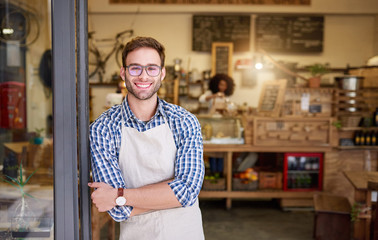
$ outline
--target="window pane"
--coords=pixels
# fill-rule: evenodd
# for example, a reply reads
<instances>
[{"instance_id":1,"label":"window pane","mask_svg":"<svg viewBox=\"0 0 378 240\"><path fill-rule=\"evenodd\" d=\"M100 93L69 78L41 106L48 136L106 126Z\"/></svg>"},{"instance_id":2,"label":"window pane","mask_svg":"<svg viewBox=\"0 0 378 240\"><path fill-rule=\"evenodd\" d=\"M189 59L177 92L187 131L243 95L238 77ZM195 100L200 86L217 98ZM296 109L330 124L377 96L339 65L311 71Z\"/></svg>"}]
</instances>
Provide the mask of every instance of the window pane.
<instances>
[{"instance_id":1,"label":"window pane","mask_svg":"<svg viewBox=\"0 0 378 240\"><path fill-rule=\"evenodd\" d=\"M0 114L0 174L2 181L0 181L0 239L34 237L38 239L53 239L53 167L53 130L51 72L51 37L50 8L49 1L43 0L5 0L0 3Z\"/></svg>"}]
</instances>

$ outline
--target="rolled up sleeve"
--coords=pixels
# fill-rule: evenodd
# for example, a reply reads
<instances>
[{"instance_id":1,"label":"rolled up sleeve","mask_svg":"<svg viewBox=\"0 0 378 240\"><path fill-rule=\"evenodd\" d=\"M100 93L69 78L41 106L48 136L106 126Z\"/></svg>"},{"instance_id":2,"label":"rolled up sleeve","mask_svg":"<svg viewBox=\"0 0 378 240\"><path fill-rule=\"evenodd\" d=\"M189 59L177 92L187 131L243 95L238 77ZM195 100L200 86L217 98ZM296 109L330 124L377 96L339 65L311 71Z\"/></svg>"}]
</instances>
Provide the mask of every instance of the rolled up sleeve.
<instances>
[{"instance_id":1,"label":"rolled up sleeve","mask_svg":"<svg viewBox=\"0 0 378 240\"><path fill-rule=\"evenodd\" d=\"M183 207L192 206L196 201L202 186L204 175L203 148L203 144L200 125L197 118L193 115L189 114L185 120L180 119L179 129L176 130L182 132L179 134L180 138L176 157L175 170L175 177L173 181L169 183L169 185Z\"/></svg>"},{"instance_id":2,"label":"rolled up sleeve","mask_svg":"<svg viewBox=\"0 0 378 240\"><path fill-rule=\"evenodd\" d=\"M90 149L91 155L92 177L94 182L103 182L115 188L119 188L120 187L125 188L125 184L118 162L117 150L116 137L109 128L99 120L90 125ZM129 218L132 208L131 206L116 206L116 207L108 211L109 215L117 222L123 221Z\"/></svg>"}]
</instances>

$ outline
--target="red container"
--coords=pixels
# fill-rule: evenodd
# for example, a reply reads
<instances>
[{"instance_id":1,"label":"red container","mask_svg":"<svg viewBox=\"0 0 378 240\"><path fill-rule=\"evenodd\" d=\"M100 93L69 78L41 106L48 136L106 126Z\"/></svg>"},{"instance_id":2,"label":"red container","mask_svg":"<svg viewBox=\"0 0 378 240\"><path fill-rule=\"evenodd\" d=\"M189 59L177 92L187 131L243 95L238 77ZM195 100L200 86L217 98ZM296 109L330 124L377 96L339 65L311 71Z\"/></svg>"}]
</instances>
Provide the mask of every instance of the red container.
<instances>
[{"instance_id":1,"label":"red container","mask_svg":"<svg viewBox=\"0 0 378 240\"><path fill-rule=\"evenodd\" d=\"M284 191L322 191L323 167L323 153L285 153L284 158L283 188Z\"/></svg>"}]
</instances>

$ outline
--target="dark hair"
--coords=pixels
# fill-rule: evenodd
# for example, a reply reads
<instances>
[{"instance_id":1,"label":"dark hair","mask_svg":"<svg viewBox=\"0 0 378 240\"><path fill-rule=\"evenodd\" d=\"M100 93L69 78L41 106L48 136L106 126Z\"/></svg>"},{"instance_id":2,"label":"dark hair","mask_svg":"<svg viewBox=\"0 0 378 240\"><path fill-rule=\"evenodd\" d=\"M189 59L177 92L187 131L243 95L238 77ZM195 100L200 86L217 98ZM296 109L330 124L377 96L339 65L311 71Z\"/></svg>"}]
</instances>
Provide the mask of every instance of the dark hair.
<instances>
[{"instance_id":1,"label":"dark hair","mask_svg":"<svg viewBox=\"0 0 378 240\"><path fill-rule=\"evenodd\" d=\"M227 89L225 90L225 94L226 96L230 96L233 94L235 85L234 82L234 81L231 77L226 74L216 74L210 79L209 84L209 89L213 92L211 93L215 93L219 92L219 90L218 86L220 81L222 80L226 81L227 85Z\"/></svg>"},{"instance_id":2,"label":"dark hair","mask_svg":"<svg viewBox=\"0 0 378 240\"><path fill-rule=\"evenodd\" d=\"M126 59L128 54L133 51L140 48L145 47L151 48L155 49L158 53L160 57L161 61L161 67L164 67L165 59L165 49L163 45L153 38L149 37L136 37L127 43L123 50L122 55L122 61L123 67L126 67Z\"/></svg>"}]
</instances>

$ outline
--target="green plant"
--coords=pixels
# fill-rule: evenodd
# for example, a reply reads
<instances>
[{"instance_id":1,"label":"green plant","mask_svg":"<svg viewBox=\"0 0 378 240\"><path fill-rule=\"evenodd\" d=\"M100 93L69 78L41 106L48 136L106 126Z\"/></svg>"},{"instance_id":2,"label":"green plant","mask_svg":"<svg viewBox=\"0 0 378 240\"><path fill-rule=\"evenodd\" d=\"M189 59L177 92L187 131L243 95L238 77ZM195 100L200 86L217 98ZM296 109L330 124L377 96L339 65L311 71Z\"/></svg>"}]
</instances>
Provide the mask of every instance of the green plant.
<instances>
[{"instance_id":1,"label":"green plant","mask_svg":"<svg viewBox=\"0 0 378 240\"><path fill-rule=\"evenodd\" d=\"M328 68L328 64L323 64L317 63L312 65L308 67L307 68L309 72L310 72L313 77L319 77L325 74L329 71Z\"/></svg>"},{"instance_id":2,"label":"green plant","mask_svg":"<svg viewBox=\"0 0 378 240\"><path fill-rule=\"evenodd\" d=\"M340 129L342 126L341 121L339 120L332 122L332 125L336 127L338 129Z\"/></svg>"},{"instance_id":3,"label":"green plant","mask_svg":"<svg viewBox=\"0 0 378 240\"><path fill-rule=\"evenodd\" d=\"M44 130L44 128L36 128L35 131L36 137L41 137L42 134Z\"/></svg>"},{"instance_id":4,"label":"green plant","mask_svg":"<svg viewBox=\"0 0 378 240\"><path fill-rule=\"evenodd\" d=\"M365 205L365 204L360 203L356 202L352 205L351 214L351 220L352 222L359 221L359 217L358 216L362 213L366 213L371 209Z\"/></svg>"},{"instance_id":5,"label":"green plant","mask_svg":"<svg viewBox=\"0 0 378 240\"><path fill-rule=\"evenodd\" d=\"M25 185L29 182L30 179L34 174L37 170L37 169L31 174L30 175L24 182L23 177L22 163L20 163L19 170L19 174L18 178L14 178L10 176L6 175L5 176L9 179L2 179L3 181L8 183L12 185L14 187L19 189L23 197L26 195L33 198L33 196L25 192L24 189Z\"/></svg>"}]
</instances>

